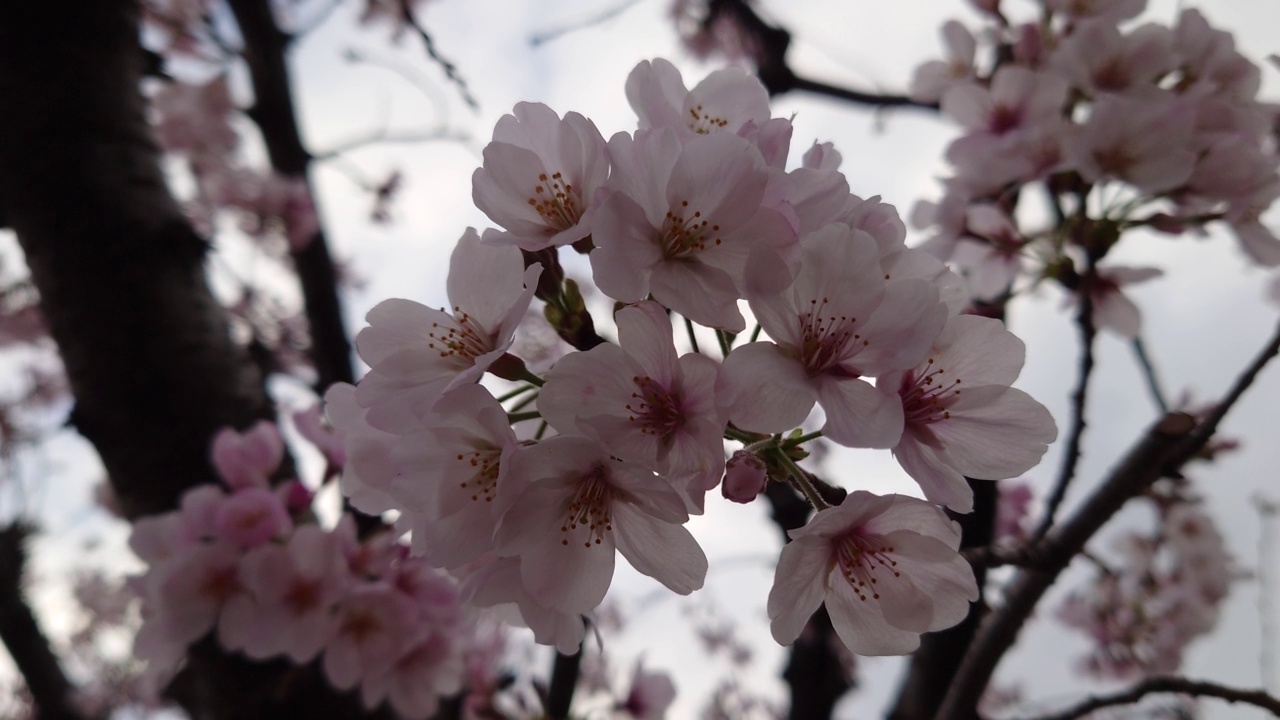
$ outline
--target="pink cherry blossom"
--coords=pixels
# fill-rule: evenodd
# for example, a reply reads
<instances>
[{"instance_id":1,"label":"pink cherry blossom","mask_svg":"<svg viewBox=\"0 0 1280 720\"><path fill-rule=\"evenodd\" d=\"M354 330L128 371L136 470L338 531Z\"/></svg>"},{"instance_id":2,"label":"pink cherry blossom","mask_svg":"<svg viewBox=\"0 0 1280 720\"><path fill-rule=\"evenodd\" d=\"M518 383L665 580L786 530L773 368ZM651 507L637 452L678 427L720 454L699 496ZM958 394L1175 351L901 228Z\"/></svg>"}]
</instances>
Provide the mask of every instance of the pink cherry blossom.
<instances>
[{"instance_id":1,"label":"pink cherry blossom","mask_svg":"<svg viewBox=\"0 0 1280 720\"><path fill-rule=\"evenodd\" d=\"M522 582L521 559L517 557L500 558L490 553L463 570L462 596L465 602L476 607L493 608L514 607L521 623L532 631L538 643L556 647L561 653L572 654L578 651L585 633L585 626L581 612L568 612L549 607L533 598Z\"/></svg>"},{"instance_id":2,"label":"pink cherry blossom","mask_svg":"<svg viewBox=\"0 0 1280 720\"><path fill-rule=\"evenodd\" d=\"M561 359L548 375L537 405L544 418L560 433L589 436L609 448L612 455L644 466L687 488L693 510L702 511L704 493L718 483L724 467L723 435L726 419L714 396L719 367L712 359L694 352L677 358L670 321L659 304L647 301L620 310L615 317L618 327L619 345L602 344L585 353L573 353Z\"/></svg>"},{"instance_id":3,"label":"pink cherry blossom","mask_svg":"<svg viewBox=\"0 0 1280 720\"><path fill-rule=\"evenodd\" d=\"M1145 192L1156 194L1176 188L1186 182L1194 169L1196 157L1190 148L1195 116L1189 104L1161 91L1153 89L1141 97L1104 95L1094 102L1088 119L1078 132L1067 138L1066 145L1068 161L1086 181L1093 183L1108 179L1124 180Z\"/></svg>"},{"instance_id":4,"label":"pink cherry blossom","mask_svg":"<svg viewBox=\"0 0 1280 720\"><path fill-rule=\"evenodd\" d=\"M975 77L975 58L977 42L972 33L959 22L952 20L945 22L941 30L946 56L946 60L936 60L927 62L916 68L910 87L910 94L913 99L924 102L938 102L949 87L963 82L970 81Z\"/></svg>"},{"instance_id":5,"label":"pink cherry blossom","mask_svg":"<svg viewBox=\"0 0 1280 720\"><path fill-rule=\"evenodd\" d=\"M770 119L768 93L758 79L735 67L723 68L712 73L691 90L687 90L679 71L667 60L659 58L652 61L642 61L630 74L626 82L627 98L639 118L639 129L665 128L676 132L681 141L685 142L697 136L722 131L736 134L749 124L760 126Z\"/></svg>"},{"instance_id":6,"label":"pink cherry blossom","mask_svg":"<svg viewBox=\"0 0 1280 720\"><path fill-rule=\"evenodd\" d=\"M887 374L877 381L898 389L906 426L893 451L895 458L920 486L929 500L964 513L972 509L972 494L965 477L992 480L1014 477L1035 466L1057 435L1056 427L1047 410L1024 392L1009 387L1021 370L1025 350L1022 342L994 319L963 315L949 319L924 360L912 370Z\"/></svg>"},{"instance_id":7,"label":"pink cherry blossom","mask_svg":"<svg viewBox=\"0 0 1280 720\"><path fill-rule=\"evenodd\" d=\"M280 496L264 488L248 487L236 492L219 506L214 522L219 539L243 550L258 546L292 530L292 525L288 513Z\"/></svg>"},{"instance_id":8,"label":"pink cherry blossom","mask_svg":"<svg viewBox=\"0 0 1280 720\"><path fill-rule=\"evenodd\" d=\"M506 412L482 385L465 385L443 394L418 431L398 439L390 455L397 473L385 489L413 531L413 548L433 566L453 568L472 561L491 549L497 517L494 500L510 453L517 448L517 439L508 422Z\"/></svg>"},{"instance_id":9,"label":"pink cherry blossom","mask_svg":"<svg viewBox=\"0 0 1280 720\"><path fill-rule=\"evenodd\" d=\"M513 453L499 501L504 514L494 539L499 556L519 556L522 581L529 594L543 606L568 612L588 612L600 604L612 580L616 547L638 572L653 577L680 595L701 588L708 564L704 554L683 524L688 518L683 499L667 483L644 468L615 459L606 449L583 437L557 436Z\"/></svg>"},{"instance_id":10,"label":"pink cherry blossom","mask_svg":"<svg viewBox=\"0 0 1280 720\"><path fill-rule=\"evenodd\" d=\"M596 194L608 177L610 161L604 139L591 121L577 113L569 113L562 119L551 109L541 103L517 103L512 114L503 116L496 125L492 142L484 149L484 165L473 174L473 197L477 207L508 232L507 238L523 249L533 251L570 244L587 237L590 232L589 216Z\"/></svg>"},{"instance_id":11,"label":"pink cherry blossom","mask_svg":"<svg viewBox=\"0 0 1280 720\"><path fill-rule=\"evenodd\" d=\"M946 311L934 286L921 280L885 282L875 241L867 234L837 223L802 238L802 266L793 287L778 296L754 298L749 302L759 322L774 342L758 342L736 347L724 361L719 389L731 409L730 418L741 429L771 433L788 431L802 423L817 402L828 416L822 432L835 442L856 447L893 447L902 431L901 404L889 394L861 379L918 363L945 320Z\"/></svg>"},{"instance_id":12,"label":"pink cherry blossom","mask_svg":"<svg viewBox=\"0 0 1280 720\"><path fill-rule=\"evenodd\" d=\"M351 690L364 679L389 672L413 638L407 630L411 629L416 612L412 602L385 583L366 583L353 588L342 601L337 617L338 630L325 648L322 666L326 677L332 685L340 690Z\"/></svg>"},{"instance_id":13,"label":"pink cherry blossom","mask_svg":"<svg viewBox=\"0 0 1280 720\"><path fill-rule=\"evenodd\" d=\"M776 210L761 207L769 174L760 153L746 141L727 132L695 137L682 144L669 129L639 131L634 138L620 133L609 140L616 173L609 185L615 191L604 201L593 220L595 248L590 257L595 283L606 295L631 304L652 295L655 300L697 323L741 333L746 324L736 305L749 286L782 288L791 280L785 257L788 248L794 246L795 234L790 222Z\"/></svg>"},{"instance_id":14,"label":"pink cherry blossom","mask_svg":"<svg viewBox=\"0 0 1280 720\"><path fill-rule=\"evenodd\" d=\"M476 381L511 345L516 327L521 321L536 288L542 266L535 264L526 269L518 248L486 245L474 229L468 229L452 253L447 285L452 310L433 309L408 300L390 299L374 307L367 316L370 325L357 335L356 344L362 358L370 365L370 372L357 386L356 397L360 405L369 409L367 422L380 429L401 433L411 430L428 412L432 403L447 389Z\"/></svg>"},{"instance_id":15,"label":"pink cherry blossom","mask_svg":"<svg viewBox=\"0 0 1280 720\"><path fill-rule=\"evenodd\" d=\"M637 664L631 680L631 686L625 700L618 705L618 709L636 720L663 720L676 697L676 688L670 676L665 672L645 670L642 665Z\"/></svg>"},{"instance_id":16,"label":"pink cherry blossom","mask_svg":"<svg viewBox=\"0 0 1280 720\"><path fill-rule=\"evenodd\" d=\"M969 613L969 603L978 599L978 589L970 566L958 553L960 527L930 503L900 495L879 496L856 490L839 506L818 512L805 527L790 531L791 542L783 548L767 603L774 639L787 646L799 636L810 616L824 602L839 638L851 652L863 655L907 654L918 647L920 633L950 628Z\"/></svg>"},{"instance_id":17,"label":"pink cherry blossom","mask_svg":"<svg viewBox=\"0 0 1280 720\"><path fill-rule=\"evenodd\" d=\"M325 393L324 402L326 416L342 439L345 459L340 482L342 491L354 507L364 513L376 516L399 507L389 494L390 484L400 470L391 460L391 448L397 436L371 426L367 421L368 410L360 406L356 399L356 387L345 383L336 383Z\"/></svg>"}]
</instances>

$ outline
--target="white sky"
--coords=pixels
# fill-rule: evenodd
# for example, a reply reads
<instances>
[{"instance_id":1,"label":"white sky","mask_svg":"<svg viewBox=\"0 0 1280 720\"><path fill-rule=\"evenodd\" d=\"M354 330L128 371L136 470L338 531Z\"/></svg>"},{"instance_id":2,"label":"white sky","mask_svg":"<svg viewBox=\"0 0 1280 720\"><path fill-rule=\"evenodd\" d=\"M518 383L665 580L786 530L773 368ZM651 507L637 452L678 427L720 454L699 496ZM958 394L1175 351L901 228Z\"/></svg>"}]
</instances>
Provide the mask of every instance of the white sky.
<instances>
[{"instance_id":1,"label":"white sky","mask_svg":"<svg viewBox=\"0 0 1280 720\"><path fill-rule=\"evenodd\" d=\"M335 249L369 283L348 299L351 328L359 329L364 312L386 297L406 297L433 305L443 305L448 254L465 227L489 224L471 204L470 178L495 121L519 100L543 101L562 114L572 109L592 118L605 136L635 127L622 90L627 74L637 61L662 55L678 63L690 87L714 67L695 64L681 51L665 17L668 0L640 0L612 19L533 49L529 37L598 16L616 6L619 0L434 0L420 14L444 56L455 63L482 107L478 113L466 109L411 33L389 48L385 28L351 31L356 8L350 1L297 46L294 62L307 139L314 152L382 127L415 131L444 122L473 136L473 142L370 146L318 169L321 205ZM1125 241L1115 259L1164 267L1167 276L1133 291L1145 312L1146 340L1171 397L1190 388L1201 401L1219 396L1274 328L1278 312L1261 301L1266 274L1248 267L1230 238L1216 233L1209 239L1145 237ZM776 678L783 654L769 638L764 605L779 542L762 503L744 507L710 498L707 515L691 524L712 562L706 588L690 602L656 591L657 583L621 568L615 581L620 606L636 610L617 646L617 661L642 653L648 666L671 668L683 696L671 718L692 718L725 665L709 666L689 645L681 608L711 601L758 650L755 672L746 683L781 699L782 685ZM794 66L816 78L868 89L903 90L914 64L939 55L937 28L946 17L975 18L959 0L899 0L893 3L769 0L762 6L795 34ZM854 193L883 196L905 214L917 198L939 195L935 178L946 172L940 153L957 131L942 120L912 110L880 115L831 101L797 96L777 99L774 115L795 115L795 158L815 139L835 141ZM1192 472L1241 565L1255 565L1259 520L1248 499L1258 491L1280 499L1280 416L1280 370L1270 369L1226 423L1224 431L1245 441L1244 451ZM1127 346L1109 337L1100 342L1083 463L1072 500L1077 500L1155 416ZM1028 362L1019 385L1046 404L1063 427L1076 360L1074 328L1057 295L1049 291L1014 306L1010 327L1028 343ZM1087 645L1047 618L1071 577L1059 585L997 675L1000 683L1022 682L1025 698L1051 703L1075 699L1080 687L1068 671ZM1193 646L1186 674L1238 686L1258 686L1260 641L1256 583L1239 583L1215 637ZM1279 49L1280 4L1221 0L1204 11L1215 25L1235 31L1239 46L1256 61ZM828 466L833 479L847 487L918 493L886 453L840 453ZM878 717L897 686L899 660L862 660L863 689L842 706L842 718ZM408 176L390 228L368 223L369 196L356 190L344 173L352 167L377 180L396 167ZM86 505L67 506L61 493L47 498L53 534L41 562L46 577L65 566ZM1206 718L1262 718L1262 713L1210 703ZM1057 446L1030 477L1044 488L1056 472ZM1174 2L1153 2L1150 17L1168 20L1176 14ZM1280 72L1264 68L1269 97L1280 97ZM1032 4L1008 0L1007 13L1023 18ZM378 64L346 62L348 48L378 60ZM1122 522L1141 524L1141 513L1127 513Z\"/></svg>"}]
</instances>

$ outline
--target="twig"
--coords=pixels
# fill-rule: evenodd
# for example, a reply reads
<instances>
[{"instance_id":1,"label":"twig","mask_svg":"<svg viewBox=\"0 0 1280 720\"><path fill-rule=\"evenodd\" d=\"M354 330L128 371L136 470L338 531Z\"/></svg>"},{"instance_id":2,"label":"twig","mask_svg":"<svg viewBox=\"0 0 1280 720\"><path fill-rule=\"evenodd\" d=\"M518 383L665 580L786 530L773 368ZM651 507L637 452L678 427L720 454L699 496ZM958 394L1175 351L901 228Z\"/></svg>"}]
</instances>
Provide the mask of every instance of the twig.
<instances>
[{"instance_id":1,"label":"twig","mask_svg":"<svg viewBox=\"0 0 1280 720\"><path fill-rule=\"evenodd\" d=\"M1197 424L1194 417L1180 412L1168 413L1149 430L1073 516L1054 529L1045 539L1046 567L1020 570L1007 588L1005 606L988 616L949 689L937 720L960 720L974 716L979 697L987 686L998 661L1012 645L1020 629L1043 595L1074 556L1081 551L1093 534L1129 500L1161 477L1177 473L1183 465L1197 454L1214 434L1221 420L1253 383L1259 373L1280 351L1280 327L1212 411Z\"/></svg>"},{"instance_id":2,"label":"twig","mask_svg":"<svg viewBox=\"0 0 1280 720\"><path fill-rule=\"evenodd\" d=\"M1162 390L1153 364L1145 349L1145 345L1141 337L1135 337L1132 342L1133 349L1142 371L1153 400L1161 413L1168 412L1169 408L1165 395Z\"/></svg>"},{"instance_id":3,"label":"twig","mask_svg":"<svg viewBox=\"0 0 1280 720\"><path fill-rule=\"evenodd\" d=\"M1072 393L1071 418L1061 469L1047 501L1043 516L1032 535L1032 542L1036 542L1043 538L1053 523L1055 515L1065 497L1067 489L1075 475L1080 457L1083 432L1086 426L1085 409L1088 389L1095 363L1094 348L1096 329L1093 320L1094 305L1091 292L1096 273L1091 259L1085 274L1075 290L1080 299L1077 318L1081 347L1077 383Z\"/></svg>"},{"instance_id":4,"label":"twig","mask_svg":"<svg viewBox=\"0 0 1280 720\"><path fill-rule=\"evenodd\" d=\"M600 25L620 15L640 1L638 0L625 0L614 7L576 24L572 24L532 35L529 40L530 46L535 47L550 42L570 33Z\"/></svg>"},{"instance_id":5,"label":"twig","mask_svg":"<svg viewBox=\"0 0 1280 720\"><path fill-rule=\"evenodd\" d=\"M326 161L360 148L378 144L409 144L439 141L469 142L473 138L467 133L440 128L432 130L390 132L385 129L381 129L337 143L327 150L315 153L312 158L318 162Z\"/></svg>"},{"instance_id":6,"label":"twig","mask_svg":"<svg viewBox=\"0 0 1280 720\"><path fill-rule=\"evenodd\" d=\"M441 67L447 79L455 85L465 103L474 110L479 110L478 102L471 94L464 79L462 78L455 65L441 56L436 48L432 38L425 28L417 20L412 13L409 0L401 0L402 19L420 36L429 57Z\"/></svg>"},{"instance_id":7,"label":"twig","mask_svg":"<svg viewBox=\"0 0 1280 720\"><path fill-rule=\"evenodd\" d=\"M1263 690L1244 690L1227 687L1211 682L1191 680L1179 677L1153 677L1142 681L1130 689L1112 694L1092 697L1062 712L1039 717L1034 720L1073 720L1105 708L1136 703L1148 694L1161 693L1175 693L1219 699L1231 703L1242 703L1259 707L1280 718L1280 699L1268 694Z\"/></svg>"}]
</instances>

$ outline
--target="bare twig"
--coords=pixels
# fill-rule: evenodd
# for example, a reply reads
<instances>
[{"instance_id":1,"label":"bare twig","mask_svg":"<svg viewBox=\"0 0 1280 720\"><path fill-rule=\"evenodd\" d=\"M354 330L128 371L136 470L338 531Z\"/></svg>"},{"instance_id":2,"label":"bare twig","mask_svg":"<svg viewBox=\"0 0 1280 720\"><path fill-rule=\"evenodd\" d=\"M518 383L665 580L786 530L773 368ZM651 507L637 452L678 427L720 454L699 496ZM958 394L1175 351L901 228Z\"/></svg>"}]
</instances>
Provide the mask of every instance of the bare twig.
<instances>
[{"instance_id":1,"label":"bare twig","mask_svg":"<svg viewBox=\"0 0 1280 720\"><path fill-rule=\"evenodd\" d=\"M1179 677L1155 677L1146 679L1129 689L1112 694L1092 697L1059 713L1038 717L1034 720L1073 720L1105 708L1136 703L1149 694L1162 693L1174 693L1219 699L1231 703L1241 703L1258 707L1280 717L1280 700L1262 690L1244 690L1227 687L1211 682L1191 680Z\"/></svg>"},{"instance_id":2,"label":"bare twig","mask_svg":"<svg viewBox=\"0 0 1280 720\"><path fill-rule=\"evenodd\" d=\"M1096 329L1093 319L1094 304L1091 291L1097 273L1091 259L1085 273L1076 289L1079 300L1077 319L1080 337L1080 355L1077 383L1072 393L1071 418L1061 469L1047 501L1043 516L1032 535L1032 542L1036 542L1043 538L1053 523L1055 515L1065 497L1067 489L1075 476L1082 450L1081 445L1084 430L1086 426L1085 411L1088 389L1095 363L1094 352Z\"/></svg>"},{"instance_id":3,"label":"bare twig","mask_svg":"<svg viewBox=\"0 0 1280 720\"><path fill-rule=\"evenodd\" d=\"M381 128L372 132L350 138L335 144L327 150L316 152L313 156L313 160L319 162L327 161L344 154L368 146L382 144L412 144L439 141L467 142L473 138L467 133L440 128L431 130L407 131L394 132Z\"/></svg>"},{"instance_id":4,"label":"bare twig","mask_svg":"<svg viewBox=\"0 0 1280 720\"><path fill-rule=\"evenodd\" d=\"M405 23L415 31L419 36L429 57L441 67L445 74L446 78L456 86L464 102L472 109L478 109L478 103L470 92L464 79L458 71L456 65L442 57L436 48L432 38L423 25L418 22L411 9L410 0L401 0L402 17Z\"/></svg>"},{"instance_id":5,"label":"bare twig","mask_svg":"<svg viewBox=\"0 0 1280 720\"><path fill-rule=\"evenodd\" d=\"M587 20L534 34L529 38L529 44L534 47L550 42L570 33L600 25L620 15L633 6L638 4L639 0L624 0L615 6L595 15Z\"/></svg>"},{"instance_id":6,"label":"bare twig","mask_svg":"<svg viewBox=\"0 0 1280 720\"><path fill-rule=\"evenodd\" d=\"M1153 400L1161 413L1168 412L1169 408L1167 400L1159 382L1154 366L1146 352L1145 345L1141 337L1135 337L1132 342L1132 346L1140 367L1142 371Z\"/></svg>"}]
</instances>

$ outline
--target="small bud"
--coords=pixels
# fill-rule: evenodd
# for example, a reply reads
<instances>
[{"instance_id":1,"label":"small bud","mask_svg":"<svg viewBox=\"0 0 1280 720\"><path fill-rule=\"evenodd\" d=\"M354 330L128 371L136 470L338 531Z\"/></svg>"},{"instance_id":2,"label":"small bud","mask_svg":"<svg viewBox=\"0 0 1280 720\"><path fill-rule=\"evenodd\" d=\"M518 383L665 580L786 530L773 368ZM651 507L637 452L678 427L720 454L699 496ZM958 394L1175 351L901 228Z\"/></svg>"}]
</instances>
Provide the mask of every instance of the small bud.
<instances>
[{"instance_id":1,"label":"small bud","mask_svg":"<svg viewBox=\"0 0 1280 720\"><path fill-rule=\"evenodd\" d=\"M721 486L723 495L726 499L743 504L751 502L764 490L767 480L767 473L764 463L753 453L739 449L727 462L725 475Z\"/></svg>"}]
</instances>

